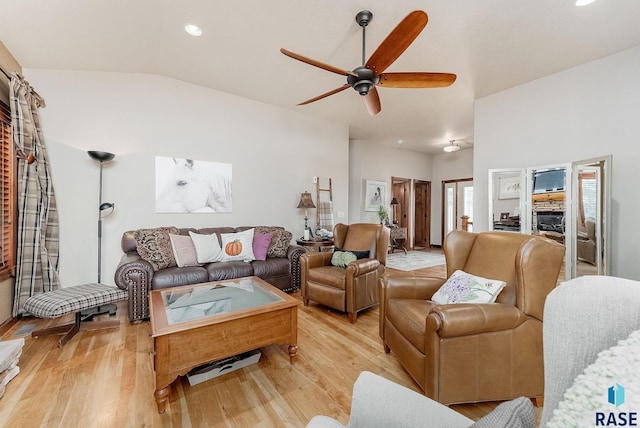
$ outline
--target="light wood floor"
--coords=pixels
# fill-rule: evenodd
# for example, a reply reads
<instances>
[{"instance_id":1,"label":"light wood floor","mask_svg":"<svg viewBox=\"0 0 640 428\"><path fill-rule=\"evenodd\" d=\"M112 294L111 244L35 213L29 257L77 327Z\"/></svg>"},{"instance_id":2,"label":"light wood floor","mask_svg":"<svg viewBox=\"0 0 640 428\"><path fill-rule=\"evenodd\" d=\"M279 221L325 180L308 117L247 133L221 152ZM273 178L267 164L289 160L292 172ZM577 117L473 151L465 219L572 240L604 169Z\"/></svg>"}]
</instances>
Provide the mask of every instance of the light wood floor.
<instances>
[{"instance_id":1,"label":"light wood floor","mask_svg":"<svg viewBox=\"0 0 640 428\"><path fill-rule=\"evenodd\" d=\"M19 364L21 373L8 384L4 397L0 401L0 427L303 427L316 414L332 416L344 424L348 421L353 383L361 371L368 370L414 390L420 391L392 354L385 354L378 333L378 309L374 308L360 313L356 324L350 324L346 315L313 303L309 307L299 306L298 354L294 363L290 365L286 346L272 345L261 349L262 354L259 363L191 387L186 378L180 378L173 384L167 413L159 415L153 398L154 382L148 322L130 325L126 315L126 302L120 302L117 316L121 323L120 329L81 332L60 350L56 345L58 336L35 338L25 335L25 344ZM474 420L492 411L499 402L451 406ZM4 341L16 338L14 333L26 325L35 324L39 327L52 324L50 320L23 318L2 336ZM444 266L425 269L420 272L444 277Z\"/></svg>"}]
</instances>

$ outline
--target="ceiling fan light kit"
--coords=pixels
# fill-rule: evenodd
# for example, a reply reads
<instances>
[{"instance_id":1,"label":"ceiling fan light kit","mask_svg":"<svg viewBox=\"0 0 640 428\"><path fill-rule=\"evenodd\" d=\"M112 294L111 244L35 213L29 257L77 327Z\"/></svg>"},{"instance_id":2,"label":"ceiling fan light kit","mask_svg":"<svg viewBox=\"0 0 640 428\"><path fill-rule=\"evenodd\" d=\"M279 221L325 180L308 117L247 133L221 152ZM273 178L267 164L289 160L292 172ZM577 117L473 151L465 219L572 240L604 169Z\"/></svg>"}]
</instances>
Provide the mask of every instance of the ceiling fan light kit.
<instances>
[{"instance_id":1,"label":"ceiling fan light kit","mask_svg":"<svg viewBox=\"0 0 640 428\"><path fill-rule=\"evenodd\" d=\"M443 150L448 153L459 151L461 149L460 145L456 144L455 141L456 140L450 140L450 144L447 146L445 146Z\"/></svg>"},{"instance_id":2,"label":"ceiling fan light kit","mask_svg":"<svg viewBox=\"0 0 640 428\"><path fill-rule=\"evenodd\" d=\"M380 100L376 86L386 86L392 88L427 88L448 87L456 81L456 75L451 73L403 72L383 73L387 68L407 49L427 25L428 17L424 11L417 10L410 13L402 20L382 42L365 63L366 43L366 27L371 22L373 15L370 11L364 10L357 14L355 20L362 29L362 65L350 71L339 68L295 53L282 48L281 53L294 59L334 73L343 75L347 77L347 83L340 87L300 103L297 105L305 105L335 94L351 87L362 96L363 102L370 115L377 115L381 110Z\"/></svg>"}]
</instances>

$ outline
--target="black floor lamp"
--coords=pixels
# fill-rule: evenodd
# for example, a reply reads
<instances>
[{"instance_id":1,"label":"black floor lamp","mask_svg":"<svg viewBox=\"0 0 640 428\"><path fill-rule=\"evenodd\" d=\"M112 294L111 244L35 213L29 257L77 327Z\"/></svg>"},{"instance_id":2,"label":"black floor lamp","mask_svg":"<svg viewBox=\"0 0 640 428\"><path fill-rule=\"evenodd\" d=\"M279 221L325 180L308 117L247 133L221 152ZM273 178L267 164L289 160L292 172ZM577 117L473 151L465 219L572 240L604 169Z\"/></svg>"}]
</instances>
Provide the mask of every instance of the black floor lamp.
<instances>
[{"instance_id":1,"label":"black floor lamp","mask_svg":"<svg viewBox=\"0 0 640 428\"><path fill-rule=\"evenodd\" d=\"M87 151L89 156L100 163L99 184L98 220L97 227L97 283L101 283L101 253L102 225L103 211L107 210L111 210L112 213L115 205L112 203L102 201L102 174L104 162L112 161L115 157L115 155L111 153L100 151ZM111 304L96 307L82 313L85 316L89 317L108 312L112 315L116 313L116 305Z\"/></svg>"}]
</instances>

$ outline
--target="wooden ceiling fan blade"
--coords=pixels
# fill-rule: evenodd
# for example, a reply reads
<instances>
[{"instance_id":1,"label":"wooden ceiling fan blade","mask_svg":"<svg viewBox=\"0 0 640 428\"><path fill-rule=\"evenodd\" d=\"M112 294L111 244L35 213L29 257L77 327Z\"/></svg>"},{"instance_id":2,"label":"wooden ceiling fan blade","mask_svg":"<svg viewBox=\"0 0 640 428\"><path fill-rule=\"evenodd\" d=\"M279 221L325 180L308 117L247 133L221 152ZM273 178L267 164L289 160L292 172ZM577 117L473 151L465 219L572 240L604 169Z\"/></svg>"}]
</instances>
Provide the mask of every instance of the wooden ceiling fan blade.
<instances>
[{"instance_id":1,"label":"wooden ceiling fan blade","mask_svg":"<svg viewBox=\"0 0 640 428\"><path fill-rule=\"evenodd\" d=\"M359 77L356 73L333 66L322 62L290 51L283 48L279 50L285 55L292 58L305 63L328 71L345 76L352 75L350 76Z\"/></svg>"},{"instance_id":2,"label":"wooden ceiling fan blade","mask_svg":"<svg viewBox=\"0 0 640 428\"><path fill-rule=\"evenodd\" d=\"M423 11L417 10L408 14L394 29L378 47L366 63L364 67L371 69L378 75L388 68L411 44L425 27L428 21L428 15Z\"/></svg>"},{"instance_id":3,"label":"wooden ceiling fan blade","mask_svg":"<svg viewBox=\"0 0 640 428\"><path fill-rule=\"evenodd\" d=\"M313 98L302 102L296 105L300 106L308 104L319 100L340 92L350 87L348 84L344 84L344 85L340 87Z\"/></svg>"},{"instance_id":4,"label":"wooden ceiling fan blade","mask_svg":"<svg viewBox=\"0 0 640 428\"><path fill-rule=\"evenodd\" d=\"M457 77L455 74L449 73L415 72L401 72L399 73L383 73L380 77L378 84L379 86L397 88L430 88L447 87L453 84Z\"/></svg>"},{"instance_id":5,"label":"wooden ceiling fan blade","mask_svg":"<svg viewBox=\"0 0 640 428\"><path fill-rule=\"evenodd\" d=\"M381 110L381 105L379 95L376 88L372 87L369 91L367 95L362 97L364 105L371 116L378 114Z\"/></svg>"}]
</instances>

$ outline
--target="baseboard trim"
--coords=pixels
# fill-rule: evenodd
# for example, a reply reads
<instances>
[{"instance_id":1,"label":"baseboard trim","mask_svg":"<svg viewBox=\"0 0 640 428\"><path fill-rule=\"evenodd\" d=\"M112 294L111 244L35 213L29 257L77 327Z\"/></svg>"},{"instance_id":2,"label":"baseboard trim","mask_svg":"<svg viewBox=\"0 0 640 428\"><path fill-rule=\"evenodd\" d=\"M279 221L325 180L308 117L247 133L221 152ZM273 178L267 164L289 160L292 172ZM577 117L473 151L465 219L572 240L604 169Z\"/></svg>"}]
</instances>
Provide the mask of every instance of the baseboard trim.
<instances>
[{"instance_id":1,"label":"baseboard trim","mask_svg":"<svg viewBox=\"0 0 640 428\"><path fill-rule=\"evenodd\" d=\"M17 322L19 318L20 317L13 317L8 319L1 324L0 325L0 336L3 335L13 327Z\"/></svg>"}]
</instances>

